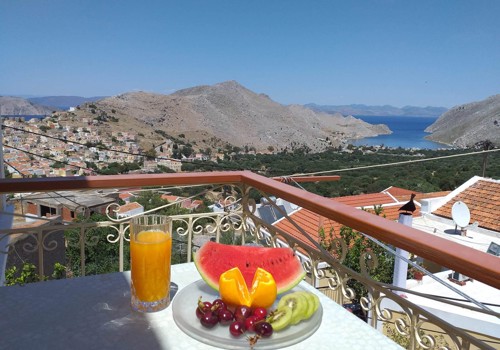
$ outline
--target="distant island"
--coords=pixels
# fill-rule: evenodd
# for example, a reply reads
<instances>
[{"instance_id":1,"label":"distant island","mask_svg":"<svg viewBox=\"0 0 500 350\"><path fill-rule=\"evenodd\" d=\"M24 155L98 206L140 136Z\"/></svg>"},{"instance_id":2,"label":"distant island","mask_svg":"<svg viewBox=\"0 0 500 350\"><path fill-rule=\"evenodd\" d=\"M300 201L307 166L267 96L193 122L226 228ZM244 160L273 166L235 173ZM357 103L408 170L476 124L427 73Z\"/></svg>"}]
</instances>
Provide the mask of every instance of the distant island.
<instances>
[{"instance_id":1,"label":"distant island","mask_svg":"<svg viewBox=\"0 0 500 350\"><path fill-rule=\"evenodd\" d=\"M332 113L341 113L342 115L365 116L401 116L424 117L438 117L447 111L448 109L444 107L435 107L429 106L425 107L407 106L400 108L388 105L378 106L370 106L362 104L340 105L320 105L313 103L309 103L304 106L318 112Z\"/></svg>"},{"instance_id":2,"label":"distant island","mask_svg":"<svg viewBox=\"0 0 500 350\"><path fill-rule=\"evenodd\" d=\"M44 97L38 97L28 98L29 101L37 105L40 105L52 108L54 109L67 110L71 107L75 107L84 103L89 102L95 102L101 100L107 96L84 97L76 96L46 96Z\"/></svg>"}]
</instances>

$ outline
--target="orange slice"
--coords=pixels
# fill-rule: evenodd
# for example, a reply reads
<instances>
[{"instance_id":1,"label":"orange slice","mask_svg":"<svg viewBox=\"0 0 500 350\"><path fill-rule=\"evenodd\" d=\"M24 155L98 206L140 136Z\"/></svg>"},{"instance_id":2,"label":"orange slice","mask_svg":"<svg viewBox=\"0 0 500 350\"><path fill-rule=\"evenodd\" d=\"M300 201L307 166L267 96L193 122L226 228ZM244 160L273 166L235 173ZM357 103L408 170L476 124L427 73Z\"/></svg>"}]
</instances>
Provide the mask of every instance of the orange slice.
<instances>
[{"instance_id":1,"label":"orange slice","mask_svg":"<svg viewBox=\"0 0 500 350\"><path fill-rule=\"evenodd\" d=\"M272 275L263 269L258 268L255 273L252 284L251 289L249 290L239 268L235 267L221 274L219 281L219 292L222 300L229 305L242 305L250 307L259 307L268 308L273 304L277 296L277 289L275 281Z\"/></svg>"}]
</instances>

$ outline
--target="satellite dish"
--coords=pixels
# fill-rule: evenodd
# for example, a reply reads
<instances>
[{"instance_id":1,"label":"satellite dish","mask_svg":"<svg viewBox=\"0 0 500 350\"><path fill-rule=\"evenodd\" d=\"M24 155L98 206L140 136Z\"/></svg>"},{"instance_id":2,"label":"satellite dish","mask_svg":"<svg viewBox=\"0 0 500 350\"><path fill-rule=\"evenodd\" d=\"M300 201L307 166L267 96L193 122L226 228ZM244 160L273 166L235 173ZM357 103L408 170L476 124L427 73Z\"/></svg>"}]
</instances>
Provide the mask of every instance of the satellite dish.
<instances>
[{"instance_id":1,"label":"satellite dish","mask_svg":"<svg viewBox=\"0 0 500 350\"><path fill-rule=\"evenodd\" d=\"M453 204L451 214L452 212L452 218L456 225L462 228L464 228L468 226L470 221L470 213L469 209L465 203L460 201L457 201L457 202Z\"/></svg>"}]
</instances>

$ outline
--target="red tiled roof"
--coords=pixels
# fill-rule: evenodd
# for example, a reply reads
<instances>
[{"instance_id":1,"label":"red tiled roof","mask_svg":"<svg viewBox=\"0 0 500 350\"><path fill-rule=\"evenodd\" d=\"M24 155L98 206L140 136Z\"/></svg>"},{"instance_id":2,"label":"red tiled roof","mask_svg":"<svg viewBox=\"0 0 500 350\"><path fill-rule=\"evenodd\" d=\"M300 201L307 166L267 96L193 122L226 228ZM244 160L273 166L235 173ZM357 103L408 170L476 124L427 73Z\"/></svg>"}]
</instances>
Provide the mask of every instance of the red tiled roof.
<instances>
[{"instance_id":1,"label":"red tiled roof","mask_svg":"<svg viewBox=\"0 0 500 350\"><path fill-rule=\"evenodd\" d=\"M429 199L433 198L444 197L450 193L452 192L450 191L437 191L439 192L422 193L414 192L416 195L414 199L415 201L419 202L423 199ZM406 202L410 199L410 195L406 194L407 195L397 195L393 196L399 201L402 202Z\"/></svg>"},{"instance_id":2,"label":"red tiled roof","mask_svg":"<svg viewBox=\"0 0 500 350\"><path fill-rule=\"evenodd\" d=\"M490 180L479 180L455 196L453 198L433 212L434 214L451 219L451 209L454 203L458 201L464 202L469 208L471 216L471 222L477 221L480 227L500 232L500 181Z\"/></svg>"},{"instance_id":3,"label":"red tiled roof","mask_svg":"<svg viewBox=\"0 0 500 350\"><path fill-rule=\"evenodd\" d=\"M383 210L380 216L384 217L387 219L392 220L394 221L399 219L399 215L400 213L399 208L404 204L400 203L399 203L395 205L391 205L383 206ZM417 204L416 209L413 213L414 218L415 217L420 215L420 208ZM373 208L366 208L367 211L374 214L375 213Z\"/></svg>"},{"instance_id":4,"label":"red tiled roof","mask_svg":"<svg viewBox=\"0 0 500 350\"><path fill-rule=\"evenodd\" d=\"M388 193L392 195L393 196L409 196L412 194L420 194L417 192L406 189L393 186L390 186L390 187L382 191L382 193Z\"/></svg>"},{"instance_id":5,"label":"red tiled roof","mask_svg":"<svg viewBox=\"0 0 500 350\"><path fill-rule=\"evenodd\" d=\"M381 205L385 204L396 203L396 202L390 195L383 193L374 193L372 194L366 194L349 196L339 197L333 198L332 200L354 207L367 207L375 205Z\"/></svg>"},{"instance_id":6,"label":"red tiled roof","mask_svg":"<svg viewBox=\"0 0 500 350\"><path fill-rule=\"evenodd\" d=\"M121 206L118 212L121 213L125 213L134 209L142 208L142 205L137 202L132 202Z\"/></svg>"},{"instance_id":7,"label":"red tiled roof","mask_svg":"<svg viewBox=\"0 0 500 350\"><path fill-rule=\"evenodd\" d=\"M190 208L195 209L199 207L199 206L203 204L203 201L201 200L193 200L190 205Z\"/></svg>"},{"instance_id":8,"label":"red tiled roof","mask_svg":"<svg viewBox=\"0 0 500 350\"><path fill-rule=\"evenodd\" d=\"M120 193L119 196L119 198L124 200L125 199L129 198L133 196L131 193Z\"/></svg>"},{"instance_id":9,"label":"red tiled roof","mask_svg":"<svg viewBox=\"0 0 500 350\"><path fill-rule=\"evenodd\" d=\"M175 202L181 199L182 199L182 197L176 196L175 195L171 195L163 194L161 197L161 199L167 200L169 202Z\"/></svg>"},{"instance_id":10,"label":"red tiled roof","mask_svg":"<svg viewBox=\"0 0 500 350\"><path fill-rule=\"evenodd\" d=\"M319 228L322 227L327 236L333 228L333 236L337 236L340 231L341 225L335 221L327 219L311 211L304 209L300 209L291 215L292 220L296 222L315 242L319 243L320 240L319 235ZM318 250L296 227L292 225L290 221L283 219L276 223L275 226L279 229L285 231L298 240L303 242L314 250Z\"/></svg>"},{"instance_id":11,"label":"red tiled roof","mask_svg":"<svg viewBox=\"0 0 500 350\"><path fill-rule=\"evenodd\" d=\"M399 202L394 200L390 195L382 193L376 193L372 194L366 194L333 198L332 200L354 207L361 208L369 212L374 213L373 205L382 205L383 210L381 215L389 220L397 220L399 216L399 208L406 202ZM333 228L333 236L337 236L340 230L343 225L333 220L328 219L306 209L301 208L290 215L291 219L297 223L314 241L319 243L320 239L318 230L322 227L327 237ZM277 228L286 232L306 244L311 248L316 249L312 243L294 226L288 220L284 219L279 221L275 224ZM418 205L414 215L420 214L420 208Z\"/></svg>"}]
</instances>

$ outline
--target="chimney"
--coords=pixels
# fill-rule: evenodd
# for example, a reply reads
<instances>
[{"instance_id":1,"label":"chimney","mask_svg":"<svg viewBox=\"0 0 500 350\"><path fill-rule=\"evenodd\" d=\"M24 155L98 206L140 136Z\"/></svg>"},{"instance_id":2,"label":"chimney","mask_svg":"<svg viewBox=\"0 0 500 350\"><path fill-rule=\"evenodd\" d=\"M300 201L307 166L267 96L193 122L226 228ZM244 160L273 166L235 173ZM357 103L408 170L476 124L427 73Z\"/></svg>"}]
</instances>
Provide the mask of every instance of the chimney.
<instances>
[{"instance_id":1,"label":"chimney","mask_svg":"<svg viewBox=\"0 0 500 350\"><path fill-rule=\"evenodd\" d=\"M398 256L401 256L407 259L409 258L409 252L399 248L396 248L396 252L398 255L396 256L394 264L393 285L397 287L406 288L407 275L408 267L408 263ZM407 226L412 227L412 214L408 213L400 213L398 221L400 223Z\"/></svg>"}]
</instances>

